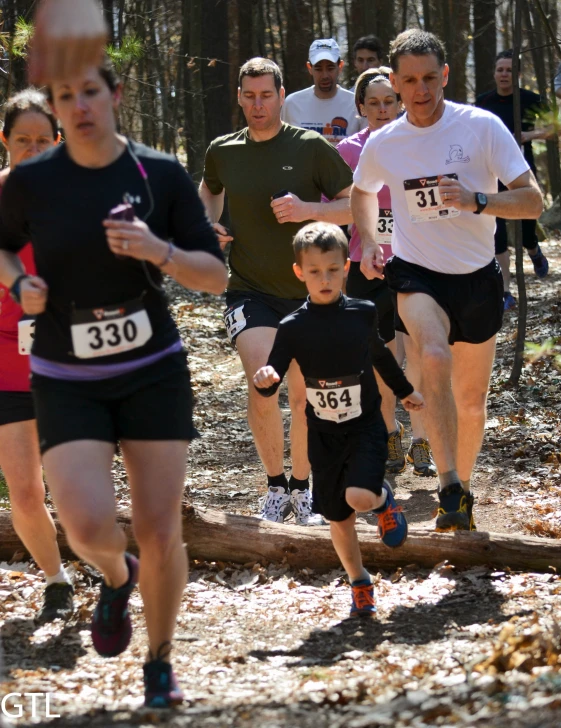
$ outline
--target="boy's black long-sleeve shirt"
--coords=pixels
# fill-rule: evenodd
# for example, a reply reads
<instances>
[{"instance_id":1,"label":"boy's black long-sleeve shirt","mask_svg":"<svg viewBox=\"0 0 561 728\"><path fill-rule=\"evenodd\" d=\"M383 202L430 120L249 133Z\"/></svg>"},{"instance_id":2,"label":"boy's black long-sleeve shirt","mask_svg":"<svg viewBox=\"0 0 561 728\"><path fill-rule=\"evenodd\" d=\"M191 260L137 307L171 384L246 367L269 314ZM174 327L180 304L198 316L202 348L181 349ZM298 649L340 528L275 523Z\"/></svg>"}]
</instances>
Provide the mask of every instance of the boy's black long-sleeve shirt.
<instances>
[{"instance_id":1,"label":"boy's black long-sleeve shirt","mask_svg":"<svg viewBox=\"0 0 561 728\"><path fill-rule=\"evenodd\" d=\"M386 383L401 400L414 391L392 354L379 336L376 307L369 301L354 299L342 295L335 303L324 305L315 304L308 299L303 306L281 321L268 362L283 379L293 358L298 363L306 382L307 402L306 412L309 424L315 428L329 432L361 428L375 419L379 413L381 400L372 366L376 369ZM280 382L270 387L257 390L264 396L272 396L278 389Z\"/></svg>"}]
</instances>

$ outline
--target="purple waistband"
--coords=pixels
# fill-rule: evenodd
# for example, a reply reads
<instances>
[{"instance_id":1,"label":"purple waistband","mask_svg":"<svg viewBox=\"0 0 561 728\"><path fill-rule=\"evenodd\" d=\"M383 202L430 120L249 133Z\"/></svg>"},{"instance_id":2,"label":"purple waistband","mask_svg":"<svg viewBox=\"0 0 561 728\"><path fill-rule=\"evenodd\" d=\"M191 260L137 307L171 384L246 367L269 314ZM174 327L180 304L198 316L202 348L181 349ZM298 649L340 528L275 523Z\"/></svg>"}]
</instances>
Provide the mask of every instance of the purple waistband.
<instances>
[{"instance_id":1,"label":"purple waistband","mask_svg":"<svg viewBox=\"0 0 561 728\"><path fill-rule=\"evenodd\" d=\"M72 381L91 381L107 379L131 372L156 362L169 355L182 350L182 343L180 339L165 349L150 355L137 359L121 363L109 364L89 364L83 365L60 363L44 359L32 354L30 358L31 369L32 373L51 378Z\"/></svg>"}]
</instances>

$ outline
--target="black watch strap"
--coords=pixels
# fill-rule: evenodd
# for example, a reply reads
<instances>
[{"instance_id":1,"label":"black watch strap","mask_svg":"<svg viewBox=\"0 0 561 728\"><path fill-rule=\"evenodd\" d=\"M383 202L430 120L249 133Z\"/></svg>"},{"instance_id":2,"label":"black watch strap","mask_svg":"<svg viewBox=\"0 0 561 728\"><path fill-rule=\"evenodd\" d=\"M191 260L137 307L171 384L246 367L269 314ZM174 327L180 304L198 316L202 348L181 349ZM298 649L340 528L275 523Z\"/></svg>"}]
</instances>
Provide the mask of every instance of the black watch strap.
<instances>
[{"instance_id":1,"label":"black watch strap","mask_svg":"<svg viewBox=\"0 0 561 728\"><path fill-rule=\"evenodd\" d=\"M21 302L20 290L22 281L25 279L31 277L27 274L22 274L16 278L10 289L10 296L16 303L20 304Z\"/></svg>"},{"instance_id":2,"label":"black watch strap","mask_svg":"<svg viewBox=\"0 0 561 728\"><path fill-rule=\"evenodd\" d=\"M475 193L476 211L473 213L479 215L485 209L488 203L487 196L483 193Z\"/></svg>"}]
</instances>

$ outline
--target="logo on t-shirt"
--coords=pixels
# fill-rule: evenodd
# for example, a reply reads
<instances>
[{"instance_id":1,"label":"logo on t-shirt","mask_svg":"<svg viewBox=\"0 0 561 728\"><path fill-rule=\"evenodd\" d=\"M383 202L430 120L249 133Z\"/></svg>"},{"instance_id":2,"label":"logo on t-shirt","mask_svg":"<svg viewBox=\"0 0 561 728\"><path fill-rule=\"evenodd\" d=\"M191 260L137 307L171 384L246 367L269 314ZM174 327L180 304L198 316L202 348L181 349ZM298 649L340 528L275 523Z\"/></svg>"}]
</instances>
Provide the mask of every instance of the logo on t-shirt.
<instances>
[{"instance_id":1,"label":"logo on t-shirt","mask_svg":"<svg viewBox=\"0 0 561 728\"><path fill-rule=\"evenodd\" d=\"M447 165L453 163L466 163L470 161L470 156L464 156L462 145L457 144L450 145L449 156L446 162Z\"/></svg>"},{"instance_id":2,"label":"logo on t-shirt","mask_svg":"<svg viewBox=\"0 0 561 728\"><path fill-rule=\"evenodd\" d=\"M323 136L327 138L342 138L346 137L349 122L346 118L339 116L333 118L332 121L324 124L316 122L306 122L302 123L302 127L306 129L315 131Z\"/></svg>"}]
</instances>

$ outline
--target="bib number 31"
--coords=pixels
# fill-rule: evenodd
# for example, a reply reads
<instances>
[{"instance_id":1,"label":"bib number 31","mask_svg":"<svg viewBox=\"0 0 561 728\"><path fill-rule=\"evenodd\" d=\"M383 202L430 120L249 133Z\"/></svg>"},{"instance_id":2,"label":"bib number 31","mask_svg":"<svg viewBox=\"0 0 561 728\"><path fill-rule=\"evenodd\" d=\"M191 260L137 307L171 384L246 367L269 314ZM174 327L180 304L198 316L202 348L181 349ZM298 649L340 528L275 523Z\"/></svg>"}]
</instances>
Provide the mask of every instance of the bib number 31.
<instances>
[{"instance_id":1,"label":"bib number 31","mask_svg":"<svg viewBox=\"0 0 561 728\"><path fill-rule=\"evenodd\" d=\"M431 222L451 219L459 215L460 211L453 207L446 207L441 197L438 186L440 181L444 176L453 179L459 179L454 172L447 175L437 175L423 178L404 180L404 187L410 220L414 223Z\"/></svg>"},{"instance_id":2,"label":"bib number 31","mask_svg":"<svg viewBox=\"0 0 561 728\"><path fill-rule=\"evenodd\" d=\"M87 359L117 354L139 348L145 344L152 336L152 328L146 311L140 301L137 300L104 308L78 310L73 313L71 331L74 353L78 358Z\"/></svg>"},{"instance_id":3,"label":"bib number 31","mask_svg":"<svg viewBox=\"0 0 561 728\"><path fill-rule=\"evenodd\" d=\"M306 378L306 387L307 399L319 419L337 422L343 422L358 417L362 413L360 399L361 388L359 374L333 379L326 379L322 380L311 378Z\"/></svg>"}]
</instances>

